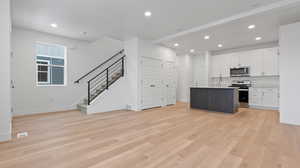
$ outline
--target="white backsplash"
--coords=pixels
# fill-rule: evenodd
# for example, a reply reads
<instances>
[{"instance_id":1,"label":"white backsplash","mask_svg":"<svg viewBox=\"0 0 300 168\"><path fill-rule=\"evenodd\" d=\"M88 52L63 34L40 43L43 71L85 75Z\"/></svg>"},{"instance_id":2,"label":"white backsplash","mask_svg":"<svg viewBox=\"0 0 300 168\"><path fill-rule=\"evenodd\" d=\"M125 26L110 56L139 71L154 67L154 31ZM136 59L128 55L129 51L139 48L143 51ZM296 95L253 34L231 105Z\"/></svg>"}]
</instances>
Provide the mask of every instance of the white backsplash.
<instances>
[{"instance_id":1,"label":"white backsplash","mask_svg":"<svg viewBox=\"0 0 300 168\"><path fill-rule=\"evenodd\" d=\"M210 81L210 86L213 87L227 87L231 85L232 81L234 81L239 80L237 81L246 80L250 80L252 84L252 87L261 88L279 88L279 78L281 77L275 76L272 76L268 77L243 77L225 78L211 78Z\"/></svg>"}]
</instances>

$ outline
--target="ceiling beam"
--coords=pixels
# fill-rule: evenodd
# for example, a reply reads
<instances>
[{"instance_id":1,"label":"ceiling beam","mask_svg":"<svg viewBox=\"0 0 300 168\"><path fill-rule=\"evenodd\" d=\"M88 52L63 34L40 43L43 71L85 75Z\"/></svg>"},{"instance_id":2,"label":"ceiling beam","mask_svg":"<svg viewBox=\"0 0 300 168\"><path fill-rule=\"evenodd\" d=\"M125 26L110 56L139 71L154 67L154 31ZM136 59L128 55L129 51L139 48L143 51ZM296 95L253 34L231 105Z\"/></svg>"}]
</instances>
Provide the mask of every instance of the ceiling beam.
<instances>
[{"instance_id":1,"label":"ceiling beam","mask_svg":"<svg viewBox=\"0 0 300 168\"><path fill-rule=\"evenodd\" d=\"M174 34L166 36L157 40L154 40L153 43L161 43L167 41L168 41L177 37L183 36L188 34L200 31L213 27L227 23L246 17L251 16L265 12L276 9L288 6L293 5L300 2L300 0L283 0L272 4L256 8L252 10L245 12L226 18L213 22L196 27Z\"/></svg>"}]
</instances>

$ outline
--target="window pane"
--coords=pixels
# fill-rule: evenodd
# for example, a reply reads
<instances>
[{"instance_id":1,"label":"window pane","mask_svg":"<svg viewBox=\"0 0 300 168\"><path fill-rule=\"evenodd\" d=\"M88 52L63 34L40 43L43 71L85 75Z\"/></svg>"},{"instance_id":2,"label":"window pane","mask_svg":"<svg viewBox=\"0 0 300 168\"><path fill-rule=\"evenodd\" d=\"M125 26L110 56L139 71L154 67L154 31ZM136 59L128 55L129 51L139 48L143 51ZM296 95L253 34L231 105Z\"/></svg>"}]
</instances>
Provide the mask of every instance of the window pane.
<instances>
[{"instance_id":1,"label":"window pane","mask_svg":"<svg viewBox=\"0 0 300 168\"><path fill-rule=\"evenodd\" d=\"M51 73L52 77L51 80L52 78L51 84L58 85L63 85L64 83L64 68L62 67L54 67L50 68L52 69Z\"/></svg>"},{"instance_id":2,"label":"window pane","mask_svg":"<svg viewBox=\"0 0 300 168\"><path fill-rule=\"evenodd\" d=\"M37 60L39 61L44 60L48 60L48 61L52 58L40 56L37 56Z\"/></svg>"},{"instance_id":3,"label":"window pane","mask_svg":"<svg viewBox=\"0 0 300 168\"><path fill-rule=\"evenodd\" d=\"M55 53L56 47L52 46L48 46L48 54L51 56L56 56Z\"/></svg>"},{"instance_id":4,"label":"window pane","mask_svg":"<svg viewBox=\"0 0 300 168\"><path fill-rule=\"evenodd\" d=\"M41 64L48 65L48 62L41 61L37 61L37 64Z\"/></svg>"},{"instance_id":5,"label":"window pane","mask_svg":"<svg viewBox=\"0 0 300 168\"><path fill-rule=\"evenodd\" d=\"M37 52L37 54L40 55L48 55L48 49L47 45L39 44L37 44L37 49L38 47Z\"/></svg>"},{"instance_id":6,"label":"window pane","mask_svg":"<svg viewBox=\"0 0 300 168\"><path fill-rule=\"evenodd\" d=\"M58 45L54 45L41 43L37 43L36 46L37 55L36 58L37 67L38 73L37 71L38 77L38 82L40 82L40 85L63 85L64 83L65 59L64 61L65 56L65 52L66 48L62 46ZM62 67L57 67L57 66L61 66Z\"/></svg>"},{"instance_id":7,"label":"window pane","mask_svg":"<svg viewBox=\"0 0 300 168\"><path fill-rule=\"evenodd\" d=\"M38 72L38 82L48 82L48 73L46 72Z\"/></svg>"},{"instance_id":8,"label":"window pane","mask_svg":"<svg viewBox=\"0 0 300 168\"><path fill-rule=\"evenodd\" d=\"M54 65L64 66L64 59L60 59L52 58L51 60L51 64Z\"/></svg>"},{"instance_id":9,"label":"window pane","mask_svg":"<svg viewBox=\"0 0 300 168\"><path fill-rule=\"evenodd\" d=\"M64 47L58 46L57 49L58 49L57 53L57 57L64 57L65 53L65 48Z\"/></svg>"},{"instance_id":10,"label":"window pane","mask_svg":"<svg viewBox=\"0 0 300 168\"><path fill-rule=\"evenodd\" d=\"M44 66L40 65L38 67L38 71L44 71L48 72L48 66Z\"/></svg>"}]
</instances>

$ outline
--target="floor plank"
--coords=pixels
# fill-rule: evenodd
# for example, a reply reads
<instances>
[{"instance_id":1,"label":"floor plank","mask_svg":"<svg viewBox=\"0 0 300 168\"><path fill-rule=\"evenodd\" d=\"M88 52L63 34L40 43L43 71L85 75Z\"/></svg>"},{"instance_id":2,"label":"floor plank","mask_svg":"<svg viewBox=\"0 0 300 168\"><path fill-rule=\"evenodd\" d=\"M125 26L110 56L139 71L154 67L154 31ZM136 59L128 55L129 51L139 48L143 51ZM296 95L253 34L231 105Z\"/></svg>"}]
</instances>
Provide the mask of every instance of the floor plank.
<instances>
[{"instance_id":1,"label":"floor plank","mask_svg":"<svg viewBox=\"0 0 300 168\"><path fill-rule=\"evenodd\" d=\"M146 110L141 112L125 111L120 111L91 115L87 116L77 111L31 116L17 117L13 119L13 131L14 137L11 142L0 143L0 168L6 168L99 168L188 168L295 168L300 166L300 127L280 124L278 111L242 108L234 115L193 109L189 109L187 104L179 103L173 106ZM29 136L20 140L15 137L17 132L29 131Z\"/></svg>"}]
</instances>

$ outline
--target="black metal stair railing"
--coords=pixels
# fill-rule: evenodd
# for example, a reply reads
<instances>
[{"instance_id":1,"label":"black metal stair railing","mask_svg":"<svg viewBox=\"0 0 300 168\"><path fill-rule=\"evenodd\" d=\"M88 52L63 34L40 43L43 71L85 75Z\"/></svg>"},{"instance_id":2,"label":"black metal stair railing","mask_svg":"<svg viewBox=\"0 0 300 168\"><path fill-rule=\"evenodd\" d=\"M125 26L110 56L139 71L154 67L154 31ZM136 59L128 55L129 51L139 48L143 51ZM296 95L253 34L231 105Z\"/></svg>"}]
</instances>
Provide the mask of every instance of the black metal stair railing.
<instances>
[{"instance_id":1,"label":"black metal stair railing","mask_svg":"<svg viewBox=\"0 0 300 168\"><path fill-rule=\"evenodd\" d=\"M96 67L94 68L90 71L84 75L74 82L74 83L78 83L82 80L89 77L91 75L98 70L107 64L115 58L122 54L123 56L124 54L124 49L121 50L105 61Z\"/></svg>"},{"instance_id":2,"label":"black metal stair railing","mask_svg":"<svg viewBox=\"0 0 300 168\"><path fill-rule=\"evenodd\" d=\"M124 76L124 61L125 55L119 59L117 60L104 70L98 74L88 81L88 96L87 101L88 99L88 105L90 105L92 101L96 98L103 92L108 89L114 83L120 78Z\"/></svg>"}]
</instances>

